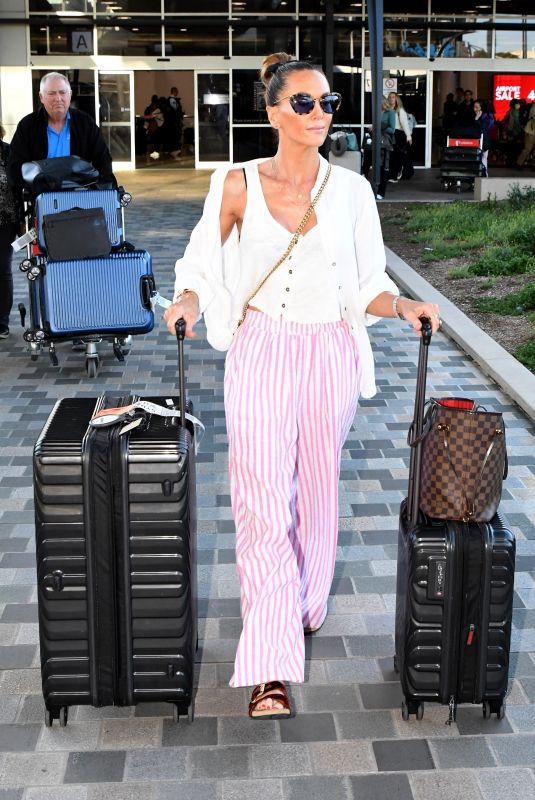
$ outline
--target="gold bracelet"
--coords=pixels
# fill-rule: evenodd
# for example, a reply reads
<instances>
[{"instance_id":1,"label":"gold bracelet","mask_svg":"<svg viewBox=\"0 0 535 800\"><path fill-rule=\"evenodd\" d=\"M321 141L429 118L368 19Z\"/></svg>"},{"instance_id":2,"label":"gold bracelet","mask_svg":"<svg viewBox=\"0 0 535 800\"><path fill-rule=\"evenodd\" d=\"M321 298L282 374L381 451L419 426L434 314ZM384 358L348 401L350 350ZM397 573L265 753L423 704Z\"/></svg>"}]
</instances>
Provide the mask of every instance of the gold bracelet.
<instances>
[{"instance_id":1,"label":"gold bracelet","mask_svg":"<svg viewBox=\"0 0 535 800\"><path fill-rule=\"evenodd\" d=\"M392 306L394 315L394 317L397 317L403 321L406 319L398 308L398 302L400 299L400 295L395 295L393 298L393 302Z\"/></svg>"},{"instance_id":2,"label":"gold bracelet","mask_svg":"<svg viewBox=\"0 0 535 800\"><path fill-rule=\"evenodd\" d=\"M180 301L183 297L185 295L188 293L195 293L193 289L186 288L175 294L173 298L173 303L176 303Z\"/></svg>"}]
</instances>

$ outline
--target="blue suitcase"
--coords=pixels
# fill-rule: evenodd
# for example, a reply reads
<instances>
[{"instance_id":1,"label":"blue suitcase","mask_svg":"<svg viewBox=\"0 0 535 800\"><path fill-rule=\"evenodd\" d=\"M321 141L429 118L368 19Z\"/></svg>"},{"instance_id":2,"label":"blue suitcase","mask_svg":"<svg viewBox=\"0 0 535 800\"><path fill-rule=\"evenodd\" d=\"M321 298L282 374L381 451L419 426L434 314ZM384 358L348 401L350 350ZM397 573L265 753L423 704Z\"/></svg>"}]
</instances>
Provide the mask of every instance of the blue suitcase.
<instances>
[{"instance_id":1,"label":"blue suitcase","mask_svg":"<svg viewBox=\"0 0 535 800\"><path fill-rule=\"evenodd\" d=\"M39 266L39 276L30 279L30 296L33 328L40 328L48 339L65 339L95 334L112 335L133 335L146 333L152 330L155 322L150 300L155 287L150 253L144 251L115 252L104 258L66 261L43 261Z\"/></svg>"},{"instance_id":2,"label":"blue suitcase","mask_svg":"<svg viewBox=\"0 0 535 800\"><path fill-rule=\"evenodd\" d=\"M38 244L43 253L47 253L43 221L45 215L54 214L76 208L88 209L103 208L109 236L112 247L118 247L123 240L124 235L120 200L118 192L113 189L79 189L81 190L49 192L38 195L35 201L35 211Z\"/></svg>"}]
</instances>

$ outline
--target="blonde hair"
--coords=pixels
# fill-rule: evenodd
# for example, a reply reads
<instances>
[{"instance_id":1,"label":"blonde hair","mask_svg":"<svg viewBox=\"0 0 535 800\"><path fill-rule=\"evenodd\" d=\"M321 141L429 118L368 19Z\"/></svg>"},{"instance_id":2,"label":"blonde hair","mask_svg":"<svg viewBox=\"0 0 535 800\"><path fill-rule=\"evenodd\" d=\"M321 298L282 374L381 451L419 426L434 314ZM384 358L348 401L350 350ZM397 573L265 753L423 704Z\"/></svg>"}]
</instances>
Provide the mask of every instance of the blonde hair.
<instances>
[{"instance_id":1,"label":"blonde hair","mask_svg":"<svg viewBox=\"0 0 535 800\"><path fill-rule=\"evenodd\" d=\"M381 109L383 112L392 110L392 108L386 96L383 96L381 107Z\"/></svg>"},{"instance_id":2,"label":"blonde hair","mask_svg":"<svg viewBox=\"0 0 535 800\"><path fill-rule=\"evenodd\" d=\"M3 140L6 133L6 132L0 120L0 140Z\"/></svg>"},{"instance_id":3,"label":"blonde hair","mask_svg":"<svg viewBox=\"0 0 535 800\"><path fill-rule=\"evenodd\" d=\"M394 108L396 111L403 108L403 104L401 99L397 93L393 91L389 93L389 96L394 94L395 100Z\"/></svg>"},{"instance_id":4,"label":"blonde hair","mask_svg":"<svg viewBox=\"0 0 535 800\"><path fill-rule=\"evenodd\" d=\"M279 52L268 55L263 59L260 70L260 78L265 88L265 97L266 105L271 106L275 104L281 96L286 86L288 75L293 72L307 70L312 71L316 71L323 75L323 70L319 65L313 64L307 61L301 61L297 60L292 56L284 52Z\"/></svg>"}]
</instances>

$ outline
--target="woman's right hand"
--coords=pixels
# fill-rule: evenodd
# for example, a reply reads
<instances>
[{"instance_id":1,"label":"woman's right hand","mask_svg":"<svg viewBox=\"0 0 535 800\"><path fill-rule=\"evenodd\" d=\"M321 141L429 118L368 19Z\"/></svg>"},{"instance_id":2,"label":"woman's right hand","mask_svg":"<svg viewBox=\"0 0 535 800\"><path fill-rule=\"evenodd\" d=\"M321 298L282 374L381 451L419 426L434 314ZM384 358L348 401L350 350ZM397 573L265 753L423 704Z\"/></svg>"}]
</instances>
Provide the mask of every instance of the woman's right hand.
<instances>
[{"instance_id":1,"label":"woman's right hand","mask_svg":"<svg viewBox=\"0 0 535 800\"><path fill-rule=\"evenodd\" d=\"M176 336L175 324L180 318L184 318L186 325L186 329L185 334L186 338L196 338L196 333L192 330L199 316L199 300L197 295L194 291L189 291L176 302L172 303L170 307L165 310L163 317L169 331L173 336Z\"/></svg>"}]
</instances>

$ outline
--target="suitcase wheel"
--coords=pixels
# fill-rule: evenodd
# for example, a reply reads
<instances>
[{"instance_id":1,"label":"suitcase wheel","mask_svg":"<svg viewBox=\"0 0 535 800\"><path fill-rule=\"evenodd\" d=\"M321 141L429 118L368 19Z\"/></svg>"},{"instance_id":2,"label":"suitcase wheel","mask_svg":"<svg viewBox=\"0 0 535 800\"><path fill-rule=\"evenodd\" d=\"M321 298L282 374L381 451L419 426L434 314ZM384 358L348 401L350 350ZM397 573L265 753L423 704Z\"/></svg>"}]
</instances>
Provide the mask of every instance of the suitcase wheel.
<instances>
[{"instance_id":1,"label":"suitcase wheel","mask_svg":"<svg viewBox=\"0 0 535 800\"><path fill-rule=\"evenodd\" d=\"M401 710L402 712L402 717L404 721L409 721L411 714L415 715L418 721L422 720L424 715L424 702L415 702L409 701L408 703L402 702Z\"/></svg>"},{"instance_id":2,"label":"suitcase wheel","mask_svg":"<svg viewBox=\"0 0 535 800\"><path fill-rule=\"evenodd\" d=\"M487 701L483 701L482 707L483 713L483 717L489 720L493 713L496 714L497 719L500 720L505 717L506 704L505 700L503 701L493 701L491 702Z\"/></svg>"},{"instance_id":3,"label":"suitcase wheel","mask_svg":"<svg viewBox=\"0 0 535 800\"><path fill-rule=\"evenodd\" d=\"M59 721L60 727L66 727L68 719L68 706L63 706L60 708L59 717Z\"/></svg>"},{"instance_id":4,"label":"suitcase wheel","mask_svg":"<svg viewBox=\"0 0 535 800\"><path fill-rule=\"evenodd\" d=\"M174 704L173 709L173 716L174 722L178 724L180 720L180 716L186 716L187 714L188 722L191 724L194 720L194 700L192 700L188 707L186 712L182 704Z\"/></svg>"},{"instance_id":5,"label":"suitcase wheel","mask_svg":"<svg viewBox=\"0 0 535 800\"><path fill-rule=\"evenodd\" d=\"M399 665L397 655L394 655L393 662L394 673L399 674L400 670L399 669Z\"/></svg>"},{"instance_id":6,"label":"suitcase wheel","mask_svg":"<svg viewBox=\"0 0 535 800\"><path fill-rule=\"evenodd\" d=\"M92 357L87 357L85 363L86 371L88 378L95 378L97 374L100 362L99 356L90 356Z\"/></svg>"},{"instance_id":7,"label":"suitcase wheel","mask_svg":"<svg viewBox=\"0 0 535 800\"><path fill-rule=\"evenodd\" d=\"M48 705L45 709L45 727L51 728L55 719L59 720L60 727L64 727L67 725L68 715L68 706L54 706L50 707Z\"/></svg>"}]
</instances>

